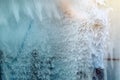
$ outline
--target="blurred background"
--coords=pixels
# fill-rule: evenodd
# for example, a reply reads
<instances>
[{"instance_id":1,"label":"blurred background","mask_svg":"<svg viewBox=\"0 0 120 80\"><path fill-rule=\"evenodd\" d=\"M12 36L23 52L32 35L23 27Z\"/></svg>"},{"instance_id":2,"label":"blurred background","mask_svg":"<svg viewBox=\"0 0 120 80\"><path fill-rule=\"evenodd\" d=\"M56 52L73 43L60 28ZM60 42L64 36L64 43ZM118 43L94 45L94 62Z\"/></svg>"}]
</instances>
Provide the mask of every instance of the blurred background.
<instances>
[{"instance_id":1,"label":"blurred background","mask_svg":"<svg viewBox=\"0 0 120 80\"><path fill-rule=\"evenodd\" d=\"M111 25L110 23L110 28L111 42L112 46L111 44L113 56L114 57L110 60L108 60L108 80L120 80L120 0L108 0L109 6L114 10L110 11L110 21ZM110 63L113 62L113 64Z\"/></svg>"}]
</instances>

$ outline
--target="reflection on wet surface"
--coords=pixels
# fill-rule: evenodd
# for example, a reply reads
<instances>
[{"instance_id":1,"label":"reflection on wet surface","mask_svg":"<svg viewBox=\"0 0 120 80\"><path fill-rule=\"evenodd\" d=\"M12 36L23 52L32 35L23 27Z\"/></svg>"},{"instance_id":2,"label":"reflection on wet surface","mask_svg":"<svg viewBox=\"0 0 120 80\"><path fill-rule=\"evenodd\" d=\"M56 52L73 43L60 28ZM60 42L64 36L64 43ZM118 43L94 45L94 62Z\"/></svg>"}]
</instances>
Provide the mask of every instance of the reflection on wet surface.
<instances>
[{"instance_id":1,"label":"reflection on wet surface","mask_svg":"<svg viewBox=\"0 0 120 80\"><path fill-rule=\"evenodd\" d=\"M120 59L118 58L111 58L113 59L109 58L107 60L107 80L120 80Z\"/></svg>"}]
</instances>

